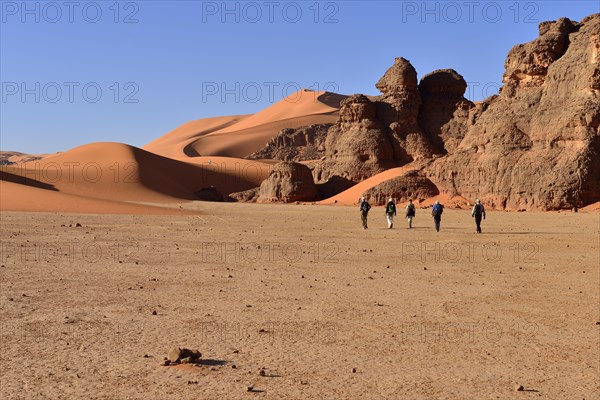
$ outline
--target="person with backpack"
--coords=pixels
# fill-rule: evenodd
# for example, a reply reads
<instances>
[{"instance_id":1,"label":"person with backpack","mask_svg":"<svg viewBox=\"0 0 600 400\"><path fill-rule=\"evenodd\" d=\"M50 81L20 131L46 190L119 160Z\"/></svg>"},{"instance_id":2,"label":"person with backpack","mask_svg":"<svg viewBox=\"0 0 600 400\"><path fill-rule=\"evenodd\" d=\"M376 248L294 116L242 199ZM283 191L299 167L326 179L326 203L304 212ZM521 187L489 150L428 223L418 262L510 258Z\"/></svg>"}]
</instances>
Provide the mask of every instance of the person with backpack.
<instances>
[{"instance_id":1,"label":"person with backpack","mask_svg":"<svg viewBox=\"0 0 600 400\"><path fill-rule=\"evenodd\" d=\"M368 229L367 222L368 213L371 207L365 197L362 197L360 201L360 206L361 218L363 229Z\"/></svg>"},{"instance_id":2,"label":"person with backpack","mask_svg":"<svg viewBox=\"0 0 600 400\"><path fill-rule=\"evenodd\" d=\"M390 197L386 206L385 213L387 219L388 225L388 229L391 229L393 226L393 220L396 215L396 205L393 200L394 199Z\"/></svg>"},{"instance_id":3,"label":"person with backpack","mask_svg":"<svg viewBox=\"0 0 600 400\"><path fill-rule=\"evenodd\" d=\"M409 201L406 207L406 217L408 221L408 228L411 229L412 227L412 223L414 216L415 218L416 212L415 207L412 201L412 199L409 199Z\"/></svg>"},{"instance_id":4,"label":"person with backpack","mask_svg":"<svg viewBox=\"0 0 600 400\"><path fill-rule=\"evenodd\" d=\"M472 215L475 219L476 225L476 230L477 234L482 232L480 224L481 224L481 220L486 218L485 208L484 207L481 203L479 199L476 199L475 205L474 206L472 210Z\"/></svg>"},{"instance_id":5,"label":"person with backpack","mask_svg":"<svg viewBox=\"0 0 600 400\"><path fill-rule=\"evenodd\" d=\"M440 201L436 201L432 208L432 216L434 220L435 226L436 231L439 232L440 228L441 218L441 216L443 212L443 205L438 202Z\"/></svg>"}]
</instances>

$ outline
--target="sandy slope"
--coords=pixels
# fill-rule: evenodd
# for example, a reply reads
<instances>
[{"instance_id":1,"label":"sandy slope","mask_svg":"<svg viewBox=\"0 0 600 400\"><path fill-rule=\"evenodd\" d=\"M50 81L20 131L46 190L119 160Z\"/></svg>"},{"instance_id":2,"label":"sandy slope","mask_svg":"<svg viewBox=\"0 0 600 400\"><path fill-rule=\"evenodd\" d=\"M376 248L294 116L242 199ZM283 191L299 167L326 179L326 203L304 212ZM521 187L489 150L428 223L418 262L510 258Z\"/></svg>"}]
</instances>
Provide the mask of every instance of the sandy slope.
<instances>
[{"instance_id":1,"label":"sandy slope","mask_svg":"<svg viewBox=\"0 0 600 400\"><path fill-rule=\"evenodd\" d=\"M64 193L52 190L0 180L0 210L39 212L68 212L77 213L112 214L181 215L196 214L189 211L176 208L157 207L145 205L99 199Z\"/></svg>"},{"instance_id":2,"label":"sandy slope","mask_svg":"<svg viewBox=\"0 0 600 400\"><path fill-rule=\"evenodd\" d=\"M214 186L224 195L258 186L269 173L269 165L254 161L217 158L200 158L193 164L160 156L134 147L118 143L95 143L76 148L69 151L24 164L4 166L0 169L2 179L23 185L30 185L42 190L56 191L66 194L113 201L125 201L171 203L197 199L195 192L204 187ZM49 196L58 201L46 203L46 210L65 211L65 204L75 204L71 202L61 203L58 196ZM6 190L11 192L11 198L16 199L18 193L26 193L12 185L7 185ZM23 210L23 204L14 209L14 202L5 202L2 210ZM96 212L110 212L109 204L103 204ZM72 211L82 210L75 205Z\"/></svg>"},{"instance_id":3,"label":"sandy slope","mask_svg":"<svg viewBox=\"0 0 600 400\"><path fill-rule=\"evenodd\" d=\"M142 149L167 157L177 159L187 158L197 155L194 151L186 153L186 149L199 138L215 131L218 131L230 125L235 124L249 116L224 116L191 121L183 125L147 144L142 147Z\"/></svg>"},{"instance_id":4,"label":"sandy slope","mask_svg":"<svg viewBox=\"0 0 600 400\"><path fill-rule=\"evenodd\" d=\"M262 148L270 138L274 137L282 128L291 128L320 123L332 123L337 121L339 110L339 103L345 96L327 92L316 92L305 89L293 94L269 107L251 115L213 118L194 121L187 123L164 136L144 146L144 149L173 158L194 157L199 155L212 156L221 156L242 158Z\"/></svg>"},{"instance_id":5,"label":"sandy slope","mask_svg":"<svg viewBox=\"0 0 600 400\"><path fill-rule=\"evenodd\" d=\"M401 167L393 168L375 175L357 184L337 195L322 201L318 204L324 204L355 205L360 197L368 190L386 181L405 174L413 169L409 165Z\"/></svg>"},{"instance_id":6,"label":"sandy slope","mask_svg":"<svg viewBox=\"0 0 600 400\"><path fill-rule=\"evenodd\" d=\"M594 399L599 390L600 344L599 241L600 214L490 212L484 224L484 234L477 236L468 211L446 211L439 235L433 229L430 217L417 213L415 229L386 229L382 207L372 210L369 230L361 231L357 209L345 207L193 203L204 216L184 217L2 213L0 287L0 382L0 398L13 399L341 399L546 399L553 400ZM162 367L158 365L171 346L199 348L205 360L201 367ZM247 393L248 385L265 392ZM528 391L514 391L518 383ZM67 227L81 222L82 228Z\"/></svg>"},{"instance_id":7,"label":"sandy slope","mask_svg":"<svg viewBox=\"0 0 600 400\"><path fill-rule=\"evenodd\" d=\"M92 143L65 152L47 156L39 160L33 160L26 155L14 152L4 152L2 156L7 160L29 161L0 167L1 180L29 186L37 190L30 190L14 185L4 185L6 194L2 210L25 210L27 205L31 205L31 210L61 211L110 212L110 205L119 202L171 203L183 200L195 200L197 190L214 185L223 195L256 187L268 176L271 163L242 159L265 145L267 141L284 128L336 121L340 102L345 96L332 93L302 90L253 115L218 117L192 121L149 143L142 149L119 143ZM86 207L80 207L56 193L48 194L44 190L88 198ZM19 195L37 193L46 200L43 208L26 198L23 202L16 201ZM94 203L90 199L108 200L113 203ZM132 206L120 205L115 211L128 209Z\"/></svg>"}]
</instances>

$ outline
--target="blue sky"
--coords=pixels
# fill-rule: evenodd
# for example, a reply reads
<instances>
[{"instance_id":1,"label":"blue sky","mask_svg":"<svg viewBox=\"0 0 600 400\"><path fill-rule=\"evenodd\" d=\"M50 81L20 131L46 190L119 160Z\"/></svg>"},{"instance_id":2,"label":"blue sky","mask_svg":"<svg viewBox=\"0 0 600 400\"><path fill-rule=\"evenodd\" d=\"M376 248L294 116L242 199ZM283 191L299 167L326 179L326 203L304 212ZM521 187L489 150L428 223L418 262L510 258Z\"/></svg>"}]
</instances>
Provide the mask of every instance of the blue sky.
<instances>
[{"instance_id":1,"label":"blue sky","mask_svg":"<svg viewBox=\"0 0 600 400\"><path fill-rule=\"evenodd\" d=\"M504 61L511 46L537 38L538 22L565 16L575 20L600 11L600 0L588 1L235 1L2 1L0 33L0 131L0 149L37 153L63 151L89 142L116 141L141 146L190 120L212 116L254 113L302 87L349 93L379 94L373 85L398 56L410 59L420 77L436 69L455 68L470 84L466 97L479 101L496 92L502 77Z\"/></svg>"}]
</instances>

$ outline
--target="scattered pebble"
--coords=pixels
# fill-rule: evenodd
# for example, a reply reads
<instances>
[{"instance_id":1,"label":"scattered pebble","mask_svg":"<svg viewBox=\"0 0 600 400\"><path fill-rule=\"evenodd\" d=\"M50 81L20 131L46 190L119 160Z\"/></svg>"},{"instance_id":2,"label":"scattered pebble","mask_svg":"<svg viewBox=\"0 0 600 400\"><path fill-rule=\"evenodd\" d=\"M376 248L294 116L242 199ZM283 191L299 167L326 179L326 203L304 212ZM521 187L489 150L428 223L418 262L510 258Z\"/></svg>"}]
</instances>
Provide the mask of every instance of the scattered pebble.
<instances>
[{"instance_id":1,"label":"scattered pebble","mask_svg":"<svg viewBox=\"0 0 600 400\"><path fill-rule=\"evenodd\" d=\"M516 385L515 388L516 391L524 391L524 386L520 385Z\"/></svg>"}]
</instances>

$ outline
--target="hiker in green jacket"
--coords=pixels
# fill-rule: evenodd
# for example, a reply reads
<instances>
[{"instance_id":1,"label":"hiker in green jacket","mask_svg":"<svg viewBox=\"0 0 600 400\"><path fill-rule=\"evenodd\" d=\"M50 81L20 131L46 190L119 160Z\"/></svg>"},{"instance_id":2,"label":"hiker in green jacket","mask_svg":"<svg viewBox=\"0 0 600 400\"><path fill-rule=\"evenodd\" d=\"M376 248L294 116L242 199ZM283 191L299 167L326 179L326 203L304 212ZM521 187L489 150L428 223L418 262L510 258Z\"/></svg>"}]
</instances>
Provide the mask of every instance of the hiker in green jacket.
<instances>
[{"instance_id":1,"label":"hiker in green jacket","mask_svg":"<svg viewBox=\"0 0 600 400\"><path fill-rule=\"evenodd\" d=\"M388 229L391 229L393 226L393 220L396 215L396 205L393 200L394 199L390 197L386 206L385 213L387 219L388 225Z\"/></svg>"}]
</instances>

